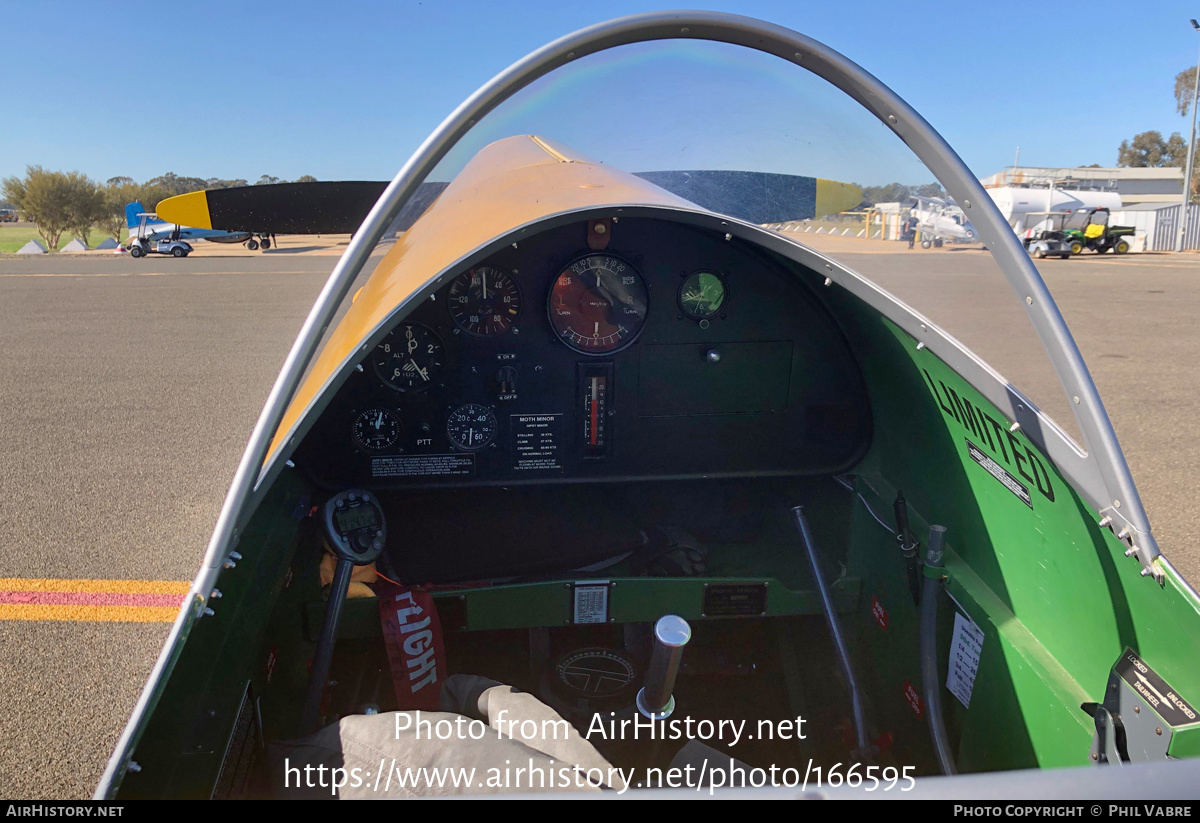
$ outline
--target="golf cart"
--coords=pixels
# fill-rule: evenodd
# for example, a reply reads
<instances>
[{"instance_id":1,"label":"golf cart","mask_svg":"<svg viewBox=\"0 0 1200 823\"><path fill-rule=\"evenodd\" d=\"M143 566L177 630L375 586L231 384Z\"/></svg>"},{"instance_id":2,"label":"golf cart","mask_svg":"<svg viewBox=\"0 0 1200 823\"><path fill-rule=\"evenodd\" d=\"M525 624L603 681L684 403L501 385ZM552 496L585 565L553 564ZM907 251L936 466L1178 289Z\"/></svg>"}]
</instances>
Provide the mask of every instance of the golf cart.
<instances>
[{"instance_id":1,"label":"golf cart","mask_svg":"<svg viewBox=\"0 0 1200 823\"><path fill-rule=\"evenodd\" d=\"M180 239L180 234L178 226L166 237L156 237L153 233L147 235L147 220L151 215L143 213L136 236L130 238L129 245L129 254L136 259L150 254L168 255L177 258L184 258L193 251L193 247L188 243Z\"/></svg>"},{"instance_id":2,"label":"golf cart","mask_svg":"<svg viewBox=\"0 0 1200 823\"><path fill-rule=\"evenodd\" d=\"M1040 259L1050 256L1056 256L1062 259L1069 258L1072 253L1070 245L1063 228L1067 218L1074 215L1067 213L1047 213L1046 217L1030 235L1024 239L1024 243L1030 256Z\"/></svg>"}]
</instances>

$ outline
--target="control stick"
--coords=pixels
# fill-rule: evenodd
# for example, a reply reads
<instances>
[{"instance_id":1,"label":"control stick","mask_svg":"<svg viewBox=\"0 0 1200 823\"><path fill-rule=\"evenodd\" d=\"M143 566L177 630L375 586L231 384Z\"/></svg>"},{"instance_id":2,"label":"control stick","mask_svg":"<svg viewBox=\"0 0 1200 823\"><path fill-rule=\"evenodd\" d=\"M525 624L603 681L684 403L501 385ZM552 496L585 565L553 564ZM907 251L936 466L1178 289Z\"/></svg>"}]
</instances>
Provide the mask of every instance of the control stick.
<instances>
[{"instance_id":1,"label":"control stick","mask_svg":"<svg viewBox=\"0 0 1200 823\"><path fill-rule=\"evenodd\" d=\"M644 686L636 696L636 706L643 716L652 720L661 720L670 716L675 708L673 692L681 661L684 648L691 638L691 629L686 620L676 615L666 615L659 619L654 626L654 644L651 659Z\"/></svg>"},{"instance_id":2,"label":"control stick","mask_svg":"<svg viewBox=\"0 0 1200 823\"><path fill-rule=\"evenodd\" d=\"M343 491L331 498L324 506L322 521L325 542L338 559L320 635L313 658L310 679L301 718L302 734L315 731L332 659L338 628L354 566L368 564L378 557L386 540L386 528L381 507L370 492L355 489Z\"/></svg>"}]
</instances>

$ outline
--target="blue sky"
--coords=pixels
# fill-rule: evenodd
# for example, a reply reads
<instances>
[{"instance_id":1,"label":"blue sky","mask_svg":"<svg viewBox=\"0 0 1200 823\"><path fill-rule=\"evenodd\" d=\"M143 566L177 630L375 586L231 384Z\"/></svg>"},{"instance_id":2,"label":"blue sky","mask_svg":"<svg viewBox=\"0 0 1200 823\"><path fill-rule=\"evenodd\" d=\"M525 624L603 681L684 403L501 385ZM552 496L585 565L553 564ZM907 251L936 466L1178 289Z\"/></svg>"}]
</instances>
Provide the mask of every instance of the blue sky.
<instances>
[{"instance_id":1,"label":"blue sky","mask_svg":"<svg viewBox=\"0 0 1200 823\"><path fill-rule=\"evenodd\" d=\"M0 177L22 173L26 164L82 171L99 180L125 174L141 181L170 170L185 176L257 179L263 173L290 180L307 173L322 179L389 179L415 147L461 100L498 71L553 38L604 19L671 6L632 0L578 2L439 0L384 2L308 2L98 3L11 0L0 5L5 42L0 57L5 92L0 109ZM1186 134L1190 123L1174 111L1174 74L1196 63L1200 40L1186 20L1200 14L1200 0L1137 5L1126 2L1051 3L1039 2L824 2L741 0L691 5L763 18L823 41L873 72L919 110L981 176L1011 165L1018 145L1023 165L1112 165L1120 140L1149 129Z\"/></svg>"}]
</instances>

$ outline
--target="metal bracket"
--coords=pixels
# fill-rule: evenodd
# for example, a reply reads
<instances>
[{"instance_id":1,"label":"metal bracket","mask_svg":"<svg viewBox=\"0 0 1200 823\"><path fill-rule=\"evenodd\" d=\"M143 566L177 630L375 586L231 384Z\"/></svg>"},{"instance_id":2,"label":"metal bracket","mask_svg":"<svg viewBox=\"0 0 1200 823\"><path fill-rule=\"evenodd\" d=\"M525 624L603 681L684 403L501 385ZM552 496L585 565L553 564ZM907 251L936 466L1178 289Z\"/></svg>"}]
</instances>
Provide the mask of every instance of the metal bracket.
<instances>
[{"instance_id":1,"label":"metal bracket","mask_svg":"<svg viewBox=\"0 0 1200 823\"><path fill-rule=\"evenodd\" d=\"M1098 525L1109 530L1128 547L1124 554L1128 557L1136 557L1142 567L1141 576L1151 577L1161 586L1165 585L1165 573L1161 567L1154 562L1160 555L1157 548L1150 548L1141 539L1141 532L1114 505L1100 511L1101 517Z\"/></svg>"}]
</instances>

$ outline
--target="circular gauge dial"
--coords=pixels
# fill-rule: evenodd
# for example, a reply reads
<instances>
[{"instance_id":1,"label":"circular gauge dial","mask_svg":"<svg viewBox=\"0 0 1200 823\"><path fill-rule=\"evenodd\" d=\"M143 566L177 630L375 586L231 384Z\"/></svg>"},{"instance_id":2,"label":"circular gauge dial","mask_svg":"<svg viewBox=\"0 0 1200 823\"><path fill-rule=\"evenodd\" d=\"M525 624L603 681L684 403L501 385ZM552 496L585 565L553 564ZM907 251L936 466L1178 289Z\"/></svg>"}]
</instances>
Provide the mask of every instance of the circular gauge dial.
<instances>
[{"instance_id":1,"label":"circular gauge dial","mask_svg":"<svg viewBox=\"0 0 1200 823\"><path fill-rule=\"evenodd\" d=\"M493 337L509 332L521 312L521 297L517 284L511 275L499 269L488 266L479 266L461 274L453 280L449 288L448 299L449 312L458 328L469 334L482 337Z\"/></svg>"},{"instance_id":2,"label":"circular gauge dial","mask_svg":"<svg viewBox=\"0 0 1200 823\"><path fill-rule=\"evenodd\" d=\"M466 404L455 409L449 416L446 429L448 438L455 447L468 451L477 451L490 445L496 437L498 425L495 415L489 408L476 404Z\"/></svg>"},{"instance_id":3,"label":"circular gauge dial","mask_svg":"<svg viewBox=\"0 0 1200 823\"><path fill-rule=\"evenodd\" d=\"M372 358L374 367L379 378L390 387L402 392L421 389L429 385L437 375L442 365L444 351L442 342L434 331L420 324L404 324L392 330L375 349Z\"/></svg>"},{"instance_id":4,"label":"circular gauge dial","mask_svg":"<svg viewBox=\"0 0 1200 823\"><path fill-rule=\"evenodd\" d=\"M381 452L391 448L399 441L402 429L399 417L391 410L380 408L372 408L358 413L353 420L353 436L358 446L369 452Z\"/></svg>"},{"instance_id":5,"label":"circular gauge dial","mask_svg":"<svg viewBox=\"0 0 1200 823\"><path fill-rule=\"evenodd\" d=\"M551 324L559 338L569 347L584 354L601 354L616 351L632 343L644 327L647 315L648 295L645 281L633 266L618 258L604 254L591 254L577 260L559 273L550 292L548 310Z\"/></svg>"},{"instance_id":6,"label":"circular gauge dial","mask_svg":"<svg viewBox=\"0 0 1200 823\"><path fill-rule=\"evenodd\" d=\"M682 312L688 317L694 320L702 320L710 318L718 314L724 305L727 294L724 279L718 274L708 271L700 271L691 274L683 280L679 293L679 304Z\"/></svg>"}]
</instances>

